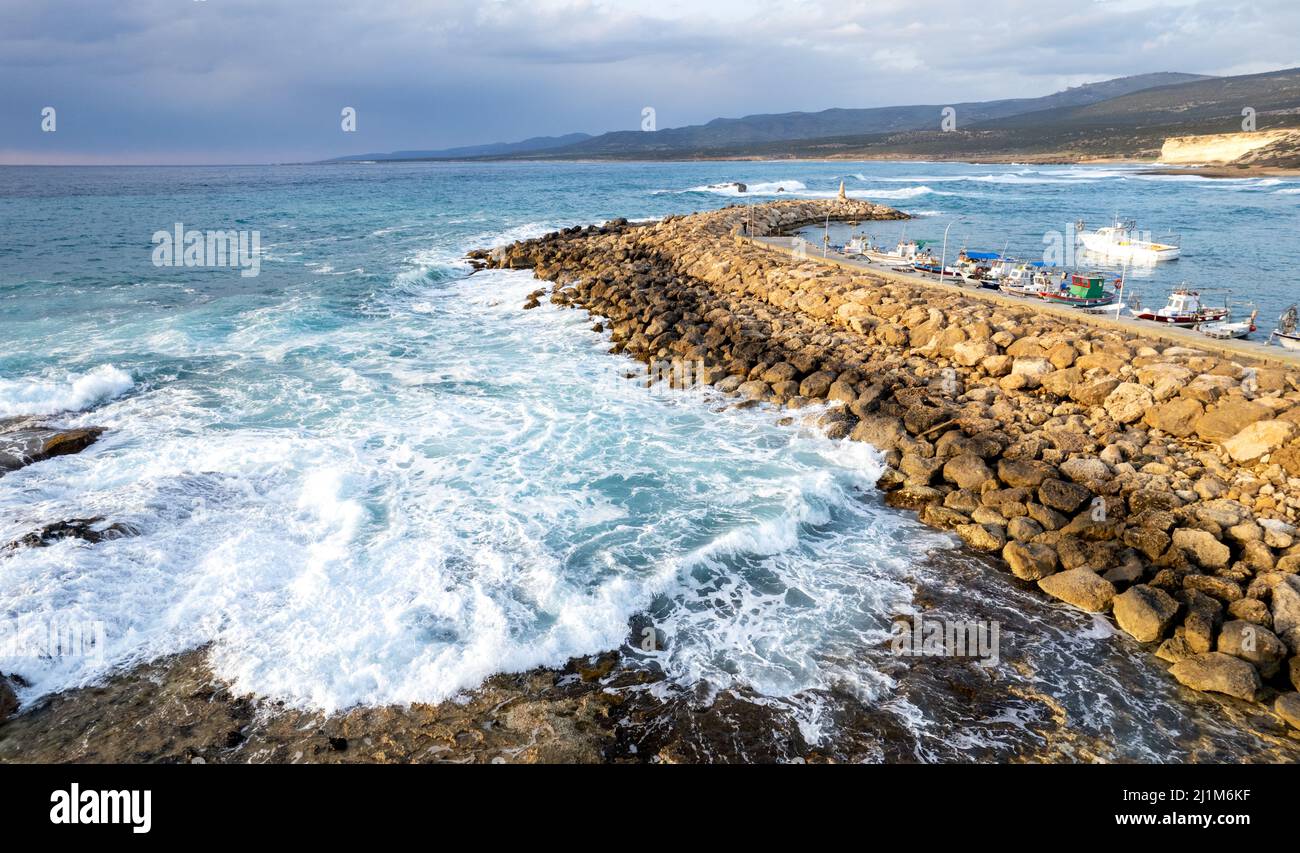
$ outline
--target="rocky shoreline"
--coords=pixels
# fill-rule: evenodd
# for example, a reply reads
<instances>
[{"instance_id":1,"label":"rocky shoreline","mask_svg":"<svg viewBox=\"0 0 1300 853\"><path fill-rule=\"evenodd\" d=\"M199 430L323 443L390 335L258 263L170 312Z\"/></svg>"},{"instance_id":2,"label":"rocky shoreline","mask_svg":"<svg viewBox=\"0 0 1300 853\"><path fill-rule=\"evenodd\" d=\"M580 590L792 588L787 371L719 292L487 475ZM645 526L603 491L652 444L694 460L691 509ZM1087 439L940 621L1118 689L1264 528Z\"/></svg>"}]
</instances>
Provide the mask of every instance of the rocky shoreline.
<instances>
[{"instance_id":1,"label":"rocky shoreline","mask_svg":"<svg viewBox=\"0 0 1300 853\"><path fill-rule=\"evenodd\" d=\"M1122 723L1151 726L1163 755L1191 761L1294 761L1300 744L1300 532L1300 376L1295 370L1246 364L1135 334L972 298L953 289L842 269L769 251L743 236L784 233L825 219L900 218L897 211L863 202L795 200L633 224L620 220L470 254L477 266L529 269L552 286L534 291L524 309L550 302L590 310L619 352L657 366L651 375L706 382L741 406L804 407L831 436L871 442L889 463L878 484L885 502L959 536L971 553L933 558L951 590L916 585L917 605L929 614L966 614L972 591L1009 586L1000 618L1013 620L1001 674L948 658L909 659L870 649L897 696L935 717L926 734L910 729L886 705L832 692L819 695L837 734L827 743L808 741L787 711L739 689L699 694L618 651L571 660L565 667L501 675L442 704L356 708L327 716L236 693L213 675L203 648L116 673L103 684L50 696L17 714L20 677L0 678L0 761L314 762L1074 761L1154 760L1112 725L1078 724L1091 701L1136 705L1121 684L1151 698L1153 718ZM1133 659L1075 698L1073 677L1045 681L1041 651L1016 646L1054 619L1077 630L1093 617L1101 613L1171 667L1169 680ZM102 431L60 429L36 418L0 422L0 472L89 447ZM71 535L92 544L136 531L97 518L58 520L0 548L36 548ZM1133 655L1091 650L1090 671ZM1177 682L1208 693L1172 703Z\"/></svg>"},{"instance_id":2,"label":"rocky shoreline","mask_svg":"<svg viewBox=\"0 0 1300 853\"><path fill-rule=\"evenodd\" d=\"M1171 676L1186 686L1260 704L1296 730L1300 721L1300 370L1254 365L1132 333L981 301L944 288L828 267L812 259L778 256L744 238L785 233L812 222L903 217L898 211L869 203L842 199L783 201L668 218L653 224L578 227L469 257L481 266L532 270L552 285L549 299L606 318L616 351L650 364L691 366L655 374L692 377L747 402L798 408L814 403L834 404L821 421L830 435L868 442L884 453L889 466L878 484L893 507L915 511L925 524L954 531L972 550L1000 556L1013 576L1074 607L1103 614L1169 664Z\"/></svg>"}]
</instances>

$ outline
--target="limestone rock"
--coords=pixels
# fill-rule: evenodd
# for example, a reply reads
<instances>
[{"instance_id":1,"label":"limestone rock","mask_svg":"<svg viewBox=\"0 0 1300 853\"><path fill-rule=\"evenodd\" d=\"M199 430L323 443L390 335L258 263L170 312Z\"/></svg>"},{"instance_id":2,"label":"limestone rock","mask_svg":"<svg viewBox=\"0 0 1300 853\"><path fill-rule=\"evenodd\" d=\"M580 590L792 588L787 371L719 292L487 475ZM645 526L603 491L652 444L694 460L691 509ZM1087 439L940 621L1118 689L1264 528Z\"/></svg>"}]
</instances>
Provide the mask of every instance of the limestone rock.
<instances>
[{"instance_id":1,"label":"limestone rock","mask_svg":"<svg viewBox=\"0 0 1300 853\"><path fill-rule=\"evenodd\" d=\"M1146 411L1143 418L1146 425L1177 437L1186 437L1194 434L1196 423L1204 413L1203 406L1196 400L1179 398L1154 406Z\"/></svg>"},{"instance_id":2,"label":"limestone rock","mask_svg":"<svg viewBox=\"0 0 1300 853\"><path fill-rule=\"evenodd\" d=\"M1221 442L1236 435L1250 424L1268 418L1271 414L1271 410L1260 404L1239 398L1225 400L1196 421L1196 432L1203 440Z\"/></svg>"},{"instance_id":3,"label":"limestone rock","mask_svg":"<svg viewBox=\"0 0 1300 853\"><path fill-rule=\"evenodd\" d=\"M1055 477L1057 473L1056 469L1047 463L1031 460L1019 460L1001 459L998 464L998 477L1009 486L1017 487L1036 488L1042 484L1046 479Z\"/></svg>"},{"instance_id":4,"label":"limestone rock","mask_svg":"<svg viewBox=\"0 0 1300 853\"><path fill-rule=\"evenodd\" d=\"M1015 576L1024 580L1033 581L1040 580L1056 571L1057 555L1050 546L1037 543L1013 541L1007 543L1002 552L1002 556L1006 560Z\"/></svg>"},{"instance_id":5,"label":"limestone rock","mask_svg":"<svg viewBox=\"0 0 1300 853\"><path fill-rule=\"evenodd\" d=\"M1278 672L1282 662L1287 657L1287 648L1273 632L1259 625L1239 620L1225 622L1220 632L1216 646L1218 651L1243 659L1254 665L1265 679Z\"/></svg>"},{"instance_id":6,"label":"limestone rock","mask_svg":"<svg viewBox=\"0 0 1300 853\"><path fill-rule=\"evenodd\" d=\"M991 553L1001 551L1006 541L1005 533L1001 527L991 524L965 524L955 528L956 533L968 546L974 549Z\"/></svg>"},{"instance_id":7,"label":"limestone rock","mask_svg":"<svg viewBox=\"0 0 1300 853\"><path fill-rule=\"evenodd\" d=\"M1139 583L1116 597L1113 603L1113 614L1120 627L1140 642L1153 642L1163 637L1179 611L1179 605L1174 599L1162 590Z\"/></svg>"},{"instance_id":8,"label":"limestone rock","mask_svg":"<svg viewBox=\"0 0 1300 853\"><path fill-rule=\"evenodd\" d=\"M1086 488L1081 486L1056 479L1047 479L1042 482L1039 488L1038 497L1042 504L1065 513L1071 513L1075 511L1086 501L1092 497L1092 493Z\"/></svg>"},{"instance_id":9,"label":"limestone rock","mask_svg":"<svg viewBox=\"0 0 1300 853\"><path fill-rule=\"evenodd\" d=\"M1078 568L1052 574L1038 581L1038 586L1047 594L1087 611L1094 612L1104 612L1109 609L1115 596L1115 586L1090 569Z\"/></svg>"},{"instance_id":10,"label":"limestone rock","mask_svg":"<svg viewBox=\"0 0 1300 853\"><path fill-rule=\"evenodd\" d=\"M1203 692L1217 692L1253 702L1262 685L1258 673L1252 665L1238 658L1219 652L1205 652L1178 662L1171 667L1170 672L1181 684Z\"/></svg>"},{"instance_id":11,"label":"limestone rock","mask_svg":"<svg viewBox=\"0 0 1300 853\"><path fill-rule=\"evenodd\" d=\"M1121 424L1133 423L1141 419L1154 403L1151 392L1141 385L1134 383L1122 383L1104 399L1103 408L1112 419Z\"/></svg>"},{"instance_id":12,"label":"limestone rock","mask_svg":"<svg viewBox=\"0 0 1300 853\"><path fill-rule=\"evenodd\" d=\"M985 483L993 480L993 474L989 469L982 458L973 454L967 453L952 457L943 467L943 475L946 480L957 484L959 488L977 490Z\"/></svg>"},{"instance_id":13,"label":"limestone rock","mask_svg":"<svg viewBox=\"0 0 1300 853\"><path fill-rule=\"evenodd\" d=\"M1172 542L1173 546L1184 552L1200 566L1211 569L1223 568L1227 565L1231 555L1229 548L1216 539L1213 535L1205 531L1187 528L1178 528L1173 532Z\"/></svg>"},{"instance_id":14,"label":"limestone rock","mask_svg":"<svg viewBox=\"0 0 1300 853\"><path fill-rule=\"evenodd\" d=\"M1233 460L1239 463L1250 463L1280 448L1296 434L1297 428L1295 424L1284 420L1263 420L1252 423L1230 438L1224 441L1223 445Z\"/></svg>"},{"instance_id":15,"label":"limestone rock","mask_svg":"<svg viewBox=\"0 0 1300 853\"><path fill-rule=\"evenodd\" d=\"M1291 692L1280 695L1277 699L1274 706L1275 711L1291 728L1300 729L1300 692Z\"/></svg>"}]
</instances>

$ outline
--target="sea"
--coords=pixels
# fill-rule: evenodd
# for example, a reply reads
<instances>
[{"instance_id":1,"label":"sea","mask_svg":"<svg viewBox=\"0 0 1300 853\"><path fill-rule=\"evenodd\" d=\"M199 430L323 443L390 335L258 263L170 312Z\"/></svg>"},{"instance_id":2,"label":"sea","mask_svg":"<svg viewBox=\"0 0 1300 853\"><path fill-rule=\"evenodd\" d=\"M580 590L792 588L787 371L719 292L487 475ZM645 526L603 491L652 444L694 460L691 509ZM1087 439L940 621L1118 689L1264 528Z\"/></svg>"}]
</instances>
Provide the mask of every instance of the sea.
<instances>
[{"instance_id":1,"label":"sea","mask_svg":"<svg viewBox=\"0 0 1300 853\"><path fill-rule=\"evenodd\" d=\"M22 676L24 703L111 678L124 668L205 646L214 672L243 693L319 711L456 699L494 673L526 671L613 649L699 697L733 690L788 716L809 743L829 748L849 737L850 704L892 716L916 760L1008 759L1041 744L1047 726L1093 740L1110 760L1182 760L1193 747L1223 760L1250 756L1260 743L1228 722L1219 701L1179 688L1146 650L1098 619L1054 604L882 501L872 487L883 463L871 446L824 438L801 412L735 407L708 390L648 388L585 312L550 305L520 310L537 283L529 271L472 271L465 252L617 217L639 220L779 198L854 196L899 207L915 220L868 224L882 243L903 235L1033 258L1079 218L1094 228L1119 216L1180 237L1184 257L1134 279L1152 296L1183 283L1257 305L1263 328L1298 296L1287 251L1300 224L1300 180L1151 175L1134 166L1047 166L779 161L684 163L436 163L135 168L0 167L0 418L107 429L93 447L0 476L0 672ZM1000 661L968 661L1002 701L972 713L905 687L892 638L916 615L999 626ZM138 533L110 541L4 549L4 544L54 521L98 517ZM203 255L194 266L159 250L176 231L241 233L255 257ZM95 626L93 650L53 650L48 638L69 626Z\"/></svg>"}]
</instances>

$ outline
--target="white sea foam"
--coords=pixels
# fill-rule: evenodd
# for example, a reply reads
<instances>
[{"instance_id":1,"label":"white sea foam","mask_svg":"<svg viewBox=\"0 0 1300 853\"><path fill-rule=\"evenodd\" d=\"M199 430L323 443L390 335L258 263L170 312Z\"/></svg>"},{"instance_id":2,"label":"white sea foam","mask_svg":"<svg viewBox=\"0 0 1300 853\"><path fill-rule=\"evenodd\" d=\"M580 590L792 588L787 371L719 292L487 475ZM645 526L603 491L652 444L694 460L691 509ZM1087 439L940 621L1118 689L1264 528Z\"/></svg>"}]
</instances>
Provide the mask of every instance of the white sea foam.
<instances>
[{"instance_id":1,"label":"white sea foam","mask_svg":"<svg viewBox=\"0 0 1300 853\"><path fill-rule=\"evenodd\" d=\"M10 380L0 377L0 416L35 415L82 411L102 401L120 396L130 390L134 383L130 374L107 363L80 374L68 373L61 376L47 375Z\"/></svg>"},{"instance_id":2,"label":"white sea foam","mask_svg":"<svg viewBox=\"0 0 1300 853\"><path fill-rule=\"evenodd\" d=\"M141 535L90 546L72 541L0 554L0 607L20 635L37 636L52 618L105 623L105 660L0 657L0 671L17 672L33 683L24 699L97 680L113 668L208 644L215 672L240 690L326 711L358 704L443 700L495 673L550 665L632 642L629 619L648 608L669 644L658 656L676 679L742 684L776 697L830 684L877 684L869 662L831 652L880 633L882 615L911 596L900 577L922 552L948 541L866 498L882 464L872 449L775 424L775 412L713 411L706 397L650 394L636 385L593 381L614 358L580 311L517 309L536 282L527 272L487 271L461 281L397 287L378 316L311 332L299 320L314 304L305 296L248 311L223 338L194 341L198 358L239 358L241 381L161 388L109 401L97 415L114 426L111 448L11 473L0 490L0 543L55 518L95 515L136 525ZM75 382L51 384L66 401L108 400L120 381L71 398Z\"/></svg>"}]
</instances>

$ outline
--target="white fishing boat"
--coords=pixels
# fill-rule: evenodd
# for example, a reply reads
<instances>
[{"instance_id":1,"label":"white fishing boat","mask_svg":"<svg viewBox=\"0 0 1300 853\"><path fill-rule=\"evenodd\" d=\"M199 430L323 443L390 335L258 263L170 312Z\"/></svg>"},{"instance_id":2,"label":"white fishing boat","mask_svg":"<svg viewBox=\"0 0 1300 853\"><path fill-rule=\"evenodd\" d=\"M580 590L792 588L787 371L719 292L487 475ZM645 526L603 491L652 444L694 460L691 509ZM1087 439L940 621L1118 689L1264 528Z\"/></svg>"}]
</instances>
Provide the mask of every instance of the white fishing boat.
<instances>
[{"instance_id":1,"label":"white fishing boat","mask_svg":"<svg viewBox=\"0 0 1300 853\"><path fill-rule=\"evenodd\" d=\"M1228 319L1216 322L1204 323L1196 327L1197 331L1213 339L1240 339L1245 338L1251 333L1257 330L1255 323L1258 311L1252 312L1248 320L1240 321L1232 321Z\"/></svg>"},{"instance_id":2,"label":"white fishing boat","mask_svg":"<svg viewBox=\"0 0 1300 853\"><path fill-rule=\"evenodd\" d=\"M1057 288L1056 279L1040 264L1021 263L1012 265L1000 278L998 289L1005 294L1021 297L1041 298L1042 293Z\"/></svg>"},{"instance_id":3,"label":"white fishing boat","mask_svg":"<svg viewBox=\"0 0 1300 853\"><path fill-rule=\"evenodd\" d=\"M902 266L912 264L924 247L924 241L908 240L904 239L899 241L892 251L867 243L862 245L858 254L873 262L893 266Z\"/></svg>"},{"instance_id":4,"label":"white fishing boat","mask_svg":"<svg viewBox=\"0 0 1300 853\"><path fill-rule=\"evenodd\" d=\"M1270 336L1270 340L1275 339L1282 347L1292 350L1300 350L1300 331L1296 305L1291 305L1279 319L1279 325Z\"/></svg>"},{"instance_id":5,"label":"white fishing boat","mask_svg":"<svg viewBox=\"0 0 1300 853\"><path fill-rule=\"evenodd\" d=\"M1221 307L1210 307L1201 305L1199 292L1182 287L1172 292L1166 305L1158 309L1145 309L1136 299L1130 313L1137 319L1181 327L1189 327L1226 320L1230 312L1226 305Z\"/></svg>"},{"instance_id":6,"label":"white fishing boat","mask_svg":"<svg viewBox=\"0 0 1300 853\"><path fill-rule=\"evenodd\" d=\"M1138 264L1148 264L1178 259L1181 250L1175 237L1161 243L1148 239L1137 228L1134 220L1118 221L1113 225L1100 228L1092 232L1086 232L1084 223L1081 219L1075 226L1086 251L1099 257Z\"/></svg>"},{"instance_id":7,"label":"white fishing boat","mask_svg":"<svg viewBox=\"0 0 1300 853\"><path fill-rule=\"evenodd\" d=\"M961 250L955 263L956 269L967 283L984 288L999 289L1002 279L1015 267L1015 262L996 252L984 252Z\"/></svg>"}]
</instances>

